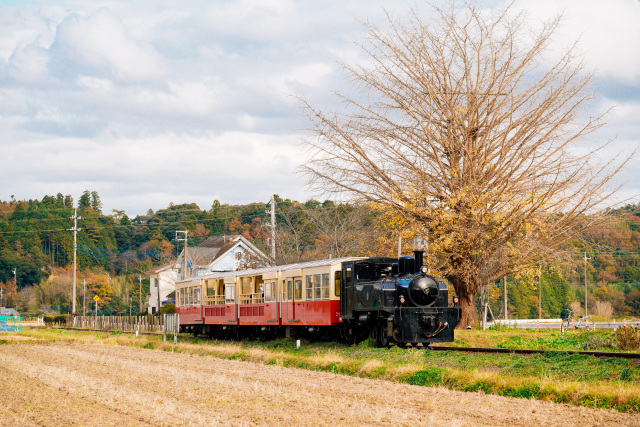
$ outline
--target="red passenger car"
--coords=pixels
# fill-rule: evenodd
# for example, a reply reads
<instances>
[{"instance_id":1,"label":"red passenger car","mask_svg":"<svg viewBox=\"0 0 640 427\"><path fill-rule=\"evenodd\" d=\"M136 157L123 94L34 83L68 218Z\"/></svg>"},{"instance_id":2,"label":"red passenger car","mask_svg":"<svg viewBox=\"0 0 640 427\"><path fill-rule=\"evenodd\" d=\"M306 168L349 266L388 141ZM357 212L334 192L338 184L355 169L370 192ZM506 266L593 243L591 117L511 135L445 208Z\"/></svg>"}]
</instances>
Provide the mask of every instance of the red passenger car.
<instances>
[{"instance_id":1,"label":"red passenger car","mask_svg":"<svg viewBox=\"0 0 640 427\"><path fill-rule=\"evenodd\" d=\"M341 323L340 310L340 290L341 262L359 259L351 257L325 260L247 270L227 272L214 272L177 282L177 312L180 316L181 330L196 334L203 333L213 337L246 336L303 336L309 334L320 335L329 333L331 327Z\"/></svg>"}]
</instances>

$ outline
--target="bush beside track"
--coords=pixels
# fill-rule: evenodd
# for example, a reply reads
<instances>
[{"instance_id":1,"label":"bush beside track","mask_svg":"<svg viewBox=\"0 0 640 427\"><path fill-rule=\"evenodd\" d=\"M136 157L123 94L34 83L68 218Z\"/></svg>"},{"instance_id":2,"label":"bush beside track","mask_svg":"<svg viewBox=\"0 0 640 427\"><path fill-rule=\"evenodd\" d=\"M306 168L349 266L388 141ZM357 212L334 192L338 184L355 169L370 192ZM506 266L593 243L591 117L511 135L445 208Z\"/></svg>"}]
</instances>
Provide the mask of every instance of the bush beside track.
<instances>
[{"instance_id":1,"label":"bush beside track","mask_svg":"<svg viewBox=\"0 0 640 427\"><path fill-rule=\"evenodd\" d=\"M40 328L21 333L22 340L4 340L3 344L55 341L67 341L88 344L113 344L186 353L195 355L336 373L346 375L387 380L425 386L441 386L456 390L481 392L504 396L545 400L595 408L611 408L621 412L640 413L640 363L636 360L626 360L561 353L549 353L527 356L508 354L474 354L449 351L432 351L420 349L378 348L369 340L355 346L347 347L333 343L308 343L303 341L300 348L296 348L295 340L285 339L267 342L248 341L244 342L212 341L180 336L178 346L173 346L172 340L164 344L160 337L131 335L118 333L82 332ZM561 334L555 331L459 331L456 345L490 346L508 348L544 347L548 350L580 350L597 342L611 351L619 351L612 332Z\"/></svg>"}]
</instances>

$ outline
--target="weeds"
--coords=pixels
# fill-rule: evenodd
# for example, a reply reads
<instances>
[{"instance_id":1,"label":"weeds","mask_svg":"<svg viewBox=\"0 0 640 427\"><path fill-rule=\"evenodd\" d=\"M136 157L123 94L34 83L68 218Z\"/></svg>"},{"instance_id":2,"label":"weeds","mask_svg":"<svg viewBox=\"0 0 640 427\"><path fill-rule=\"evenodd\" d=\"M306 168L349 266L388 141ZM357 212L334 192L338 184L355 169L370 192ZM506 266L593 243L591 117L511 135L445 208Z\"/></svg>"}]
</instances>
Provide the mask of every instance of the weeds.
<instances>
[{"instance_id":1,"label":"weeds","mask_svg":"<svg viewBox=\"0 0 640 427\"><path fill-rule=\"evenodd\" d=\"M624 351L634 351L640 349L640 328L629 327L621 326L616 329L614 334L618 347Z\"/></svg>"}]
</instances>

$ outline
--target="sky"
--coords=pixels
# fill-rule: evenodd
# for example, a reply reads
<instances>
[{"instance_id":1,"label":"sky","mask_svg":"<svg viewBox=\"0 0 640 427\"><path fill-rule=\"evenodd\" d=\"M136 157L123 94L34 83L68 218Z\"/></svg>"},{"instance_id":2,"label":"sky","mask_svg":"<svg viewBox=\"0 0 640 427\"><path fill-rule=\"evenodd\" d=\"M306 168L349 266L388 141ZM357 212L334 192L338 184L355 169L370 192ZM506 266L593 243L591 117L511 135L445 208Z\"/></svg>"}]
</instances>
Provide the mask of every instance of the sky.
<instances>
[{"instance_id":1,"label":"sky","mask_svg":"<svg viewBox=\"0 0 640 427\"><path fill-rule=\"evenodd\" d=\"M130 217L168 207L170 203L195 203L208 210L215 199L232 204L268 201L272 195L303 201L320 196L307 190L307 178L298 172L306 154L301 142L307 128L296 97L300 95L324 109L340 109L333 90L352 91L338 62L351 63L363 60L363 54L355 44L363 38L362 22L384 23L383 9L400 17L416 4L426 15L427 5L420 1L342 0L312 1L304 0L100 1L0 1L0 201L41 199L46 195L69 194L77 201L84 190L99 192L105 214L124 209ZM580 38L579 47L587 67L595 71L594 90L601 95L591 107L594 113L609 110L608 125L597 138L616 138L606 155L633 150L640 140L640 0L515 0L515 7L527 10L532 24L564 11L565 21L556 39L560 47ZM640 159L634 158L623 171L621 197L636 203L640 200ZM504 2L479 0L479 6L489 9L503 6Z\"/></svg>"}]
</instances>

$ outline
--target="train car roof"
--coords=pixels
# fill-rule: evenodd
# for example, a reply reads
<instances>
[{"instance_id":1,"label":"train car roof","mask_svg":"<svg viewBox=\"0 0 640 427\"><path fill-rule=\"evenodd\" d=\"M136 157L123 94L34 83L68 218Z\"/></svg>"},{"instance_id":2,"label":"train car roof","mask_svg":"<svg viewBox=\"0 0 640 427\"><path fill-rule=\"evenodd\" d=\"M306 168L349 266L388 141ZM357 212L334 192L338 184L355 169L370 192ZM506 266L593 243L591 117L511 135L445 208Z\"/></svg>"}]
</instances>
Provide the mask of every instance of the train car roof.
<instances>
[{"instance_id":1,"label":"train car roof","mask_svg":"<svg viewBox=\"0 0 640 427\"><path fill-rule=\"evenodd\" d=\"M337 264L347 261L367 259L363 257L344 257L340 258L335 258L290 264L265 267L254 269L212 272L177 281L176 284L188 282L201 279L215 279L236 276L259 275L270 272L297 269L318 267Z\"/></svg>"}]
</instances>

